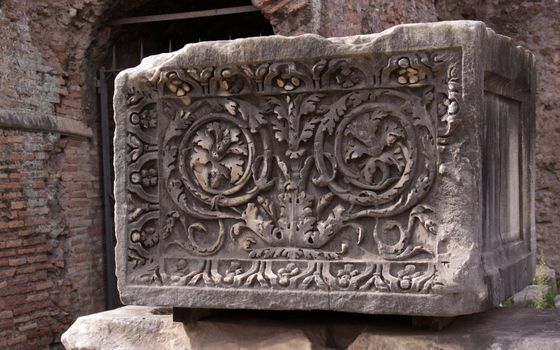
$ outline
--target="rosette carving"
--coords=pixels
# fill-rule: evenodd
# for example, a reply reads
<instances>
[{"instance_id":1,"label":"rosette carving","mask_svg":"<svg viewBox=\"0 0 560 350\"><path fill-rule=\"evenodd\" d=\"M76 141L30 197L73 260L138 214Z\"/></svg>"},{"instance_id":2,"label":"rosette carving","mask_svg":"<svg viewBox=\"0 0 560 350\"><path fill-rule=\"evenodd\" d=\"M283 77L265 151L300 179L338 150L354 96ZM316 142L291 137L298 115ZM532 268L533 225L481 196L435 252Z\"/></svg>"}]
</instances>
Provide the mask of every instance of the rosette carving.
<instances>
[{"instance_id":1,"label":"rosette carving","mask_svg":"<svg viewBox=\"0 0 560 350\"><path fill-rule=\"evenodd\" d=\"M353 217L366 216L385 216L397 214L416 204L429 190L434 179L437 160L435 127L423 105L420 98L391 90L377 90L372 92L363 92L346 95L338 100L324 117L315 138L315 159L319 176L314 183L320 186L326 186L337 196L345 201L363 208L350 215Z\"/></svg>"}]
</instances>

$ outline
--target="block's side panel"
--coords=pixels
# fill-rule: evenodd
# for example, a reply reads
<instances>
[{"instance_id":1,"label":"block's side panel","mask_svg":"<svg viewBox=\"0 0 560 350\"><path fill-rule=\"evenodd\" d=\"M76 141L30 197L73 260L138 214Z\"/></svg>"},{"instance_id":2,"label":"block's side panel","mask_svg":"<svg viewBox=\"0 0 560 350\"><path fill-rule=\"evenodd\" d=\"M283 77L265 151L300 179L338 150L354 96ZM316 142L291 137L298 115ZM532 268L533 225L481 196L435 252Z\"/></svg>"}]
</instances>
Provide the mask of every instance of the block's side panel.
<instances>
[{"instance_id":1,"label":"block's side panel","mask_svg":"<svg viewBox=\"0 0 560 350\"><path fill-rule=\"evenodd\" d=\"M486 119L485 132L485 143L483 151L484 182L485 186L484 197L485 201L484 222L485 226L483 243L485 252L501 249L523 240L522 227L523 223L522 208L522 175L521 122L521 101L490 91L490 83L487 79L486 84L487 89L484 94Z\"/></svg>"},{"instance_id":2,"label":"block's side panel","mask_svg":"<svg viewBox=\"0 0 560 350\"><path fill-rule=\"evenodd\" d=\"M534 273L535 263L534 200L534 162L535 76L533 56L525 50L514 46L510 39L496 35L492 31L488 31L484 87L484 111L483 162L483 243L484 253L483 260L488 280L491 302L496 305L531 282Z\"/></svg>"}]
</instances>

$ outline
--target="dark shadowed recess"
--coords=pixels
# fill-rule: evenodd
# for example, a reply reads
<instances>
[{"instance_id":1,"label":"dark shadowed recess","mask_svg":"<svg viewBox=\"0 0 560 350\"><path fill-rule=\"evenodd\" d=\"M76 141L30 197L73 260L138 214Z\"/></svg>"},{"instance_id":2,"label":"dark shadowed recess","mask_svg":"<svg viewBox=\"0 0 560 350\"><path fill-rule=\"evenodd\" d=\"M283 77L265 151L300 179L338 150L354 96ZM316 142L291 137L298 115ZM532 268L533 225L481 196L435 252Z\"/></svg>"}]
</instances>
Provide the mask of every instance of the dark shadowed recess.
<instances>
[{"instance_id":1,"label":"dark shadowed recess","mask_svg":"<svg viewBox=\"0 0 560 350\"><path fill-rule=\"evenodd\" d=\"M222 40L259 36L272 35L273 31L269 22L264 18L259 11L253 12L158 22L118 25L113 27L113 42L115 46L115 51L117 68L124 68L137 65L141 56L145 57L150 55L177 50L187 44L201 41ZM166 0L145 2L141 5L115 10L113 19L129 17L146 16L226 8L252 5L249 0L236 0L180 1ZM103 62L103 67L111 67L114 53L110 49Z\"/></svg>"}]
</instances>

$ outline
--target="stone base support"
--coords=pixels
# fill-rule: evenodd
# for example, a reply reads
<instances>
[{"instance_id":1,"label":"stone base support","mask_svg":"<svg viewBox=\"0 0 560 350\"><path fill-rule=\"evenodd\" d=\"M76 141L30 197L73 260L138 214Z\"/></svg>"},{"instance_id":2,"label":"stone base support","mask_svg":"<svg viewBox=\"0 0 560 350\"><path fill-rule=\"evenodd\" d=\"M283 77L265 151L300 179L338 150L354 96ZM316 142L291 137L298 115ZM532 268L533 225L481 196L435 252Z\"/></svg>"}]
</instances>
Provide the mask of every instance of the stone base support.
<instances>
[{"instance_id":1,"label":"stone base support","mask_svg":"<svg viewBox=\"0 0 560 350\"><path fill-rule=\"evenodd\" d=\"M147 350L252 349L267 350L348 349L352 350L381 349L488 349L545 350L560 349L560 310L537 311L530 309L509 308L495 309L484 313L459 317L451 324L439 332L413 330L410 323L410 316L372 316L327 312L319 312L225 311L194 322L181 323L173 321L171 310L152 307L126 306L119 309L81 317L62 335L62 341L67 350L127 350L140 349Z\"/></svg>"}]
</instances>

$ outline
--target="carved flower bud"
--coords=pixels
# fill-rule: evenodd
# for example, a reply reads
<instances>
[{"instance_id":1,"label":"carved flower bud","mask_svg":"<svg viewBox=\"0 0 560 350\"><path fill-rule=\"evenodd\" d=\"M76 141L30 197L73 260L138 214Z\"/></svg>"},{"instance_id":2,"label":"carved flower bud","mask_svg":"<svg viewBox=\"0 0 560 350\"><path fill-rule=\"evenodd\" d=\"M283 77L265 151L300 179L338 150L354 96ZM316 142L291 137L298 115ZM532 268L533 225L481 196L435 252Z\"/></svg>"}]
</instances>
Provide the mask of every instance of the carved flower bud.
<instances>
[{"instance_id":1,"label":"carved flower bud","mask_svg":"<svg viewBox=\"0 0 560 350\"><path fill-rule=\"evenodd\" d=\"M233 273L229 273L224 277L223 282L227 284L232 284L233 282L234 277Z\"/></svg>"},{"instance_id":2,"label":"carved flower bud","mask_svg":"<svg viewBox=\"0 0 560 350\"><path fill-rule=\"evenodd\" d=\"M175 93L177 92L178 88L178 86L174 84L167 84L168 89L172 92Z\"/></svg>"},{"instance_id":3,"label":"carved flower bud","mask_svg":"<svg viewBox=\"0 0 560 350\"><path fill-rule=\"evenodd\" d=\"M292 84L296 87L298 87L301 83L300 79L296 77L292 77L290 80Z\"/></svg>"},{"instance_id":4,"label":"carved flower bud","mask_svg":"<svg viewBox=\"0 0 560 350\"><path fill-rule=\"evenodd\" d=\"M135 243L139 242L141 239L141 235L139 231L133 231L131 235L131 241Z\"/></svg>"},{"instance_id":5,"label":"carved flower bud","mask_svg":"<svg viewBox=\"0 0 560 350\"><path fill-rule=\"evenodd\" d=\"M139 173L137 172L135 172L131 174L130 178L131 182L136 184L140 183L141 179L141 177Z\"/></svg>"},{"instance_id":6,"label":"carved flower bud","mask_svg":"<svg viewBox=\"0 0 560 350\"><path fill-rule=\"evenodd\" d=\"M410 62L408 58L404 57L402 58L400 58L397 62L398 66L402 68L406 68L410 66Z\"/></svg>"},{"instance_id":7,"label":"carved flower bud","mask_svg":"<svg viewBox=\"0 0 560 350\"><path fill-rule=\"evenodd\" d=\"M132 113L130 117L131 123L136 124L138 124L140 122L140 118L138 114L136 113Z\"/></svg>"},{"instance_id":8,"label":"carved flower bud","mask_svg":"<svg viewBox=\"0 0 560 350\"><path fill-rule=\"evenodd\" d=\"M452 101L449 105L448 108L448 113L451 114L456 114L458 110L458 105L456 101Z\"/></svg>"},{"instance_id":9,"label":"carved flower bud","mask_svg":"<svg viewBox=\"0 0 560 350\"><path fill-rule=\"evenodd\" d=\"M291 91L301 85L301 81L299 78L283 73L275 80L277 86L287 91Z\"/></svg>"},{"instance_id":10,"label":"carved flower bud","mask_svg":"<svg viewBox=\"0 0 560 350\"><path fill-rule=\"evenodd\" d=\"M410 289L412 285L412 281L411 281L410 277L405 277L405 278L399 281L399 286L402 290L406 290Z\"/></svg>"},{"instance_id":11,"label":"carved flower bud","mask_svg":"<svg viewBox=\"0 0 560 350\"><path fill-rule=\"evenodd\" d=\"M223 78L231 78L233 74L231 70L229 69L224 69L221 74Z\"/></svg>"},{"instance_id":12,"label":"carved flower bud","mask_svg":"<svg viewBox=\"0 0 560 350\"><path fill-rule=\"evenodd\" d=\"M344 275L339 277L338 282L339 286L343 288L347 288L350 284L350 276L348 275Z\"/></svg>"},{"instance_id":13,"label":"carved flower bud","mask_svg":"<svg viewBox=\"0 0 560 350\"><path fill-rule=\"evenodd\" d=\"M289 281L287 277L286 276L282 276L279 280L278 283L282 286L287 286L289 283Z\"/></svg>"}]
</instances>

